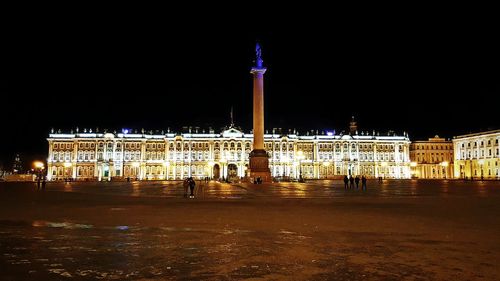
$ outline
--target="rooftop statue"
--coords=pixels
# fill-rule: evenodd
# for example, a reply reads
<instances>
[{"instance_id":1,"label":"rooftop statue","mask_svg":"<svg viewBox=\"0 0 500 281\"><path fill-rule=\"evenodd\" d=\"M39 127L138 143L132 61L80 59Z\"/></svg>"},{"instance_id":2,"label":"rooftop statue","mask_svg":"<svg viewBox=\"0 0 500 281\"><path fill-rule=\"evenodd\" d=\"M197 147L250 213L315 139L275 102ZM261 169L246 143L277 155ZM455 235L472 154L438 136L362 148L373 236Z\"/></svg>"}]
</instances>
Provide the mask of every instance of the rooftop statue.
<instances>
[{"instance_id":1,"label":"rooftop statue","mask_svg":"<svg viewBox=\"0 0 500 281\"><path fill-rule=\"evenodd\" d=\"M256 56L256 67L261 68L263 67L263 61L261 55L262 57L262 53L261 48L259 43L256 43L256 50L255 48Z\"/></svg>"}]
</instances>

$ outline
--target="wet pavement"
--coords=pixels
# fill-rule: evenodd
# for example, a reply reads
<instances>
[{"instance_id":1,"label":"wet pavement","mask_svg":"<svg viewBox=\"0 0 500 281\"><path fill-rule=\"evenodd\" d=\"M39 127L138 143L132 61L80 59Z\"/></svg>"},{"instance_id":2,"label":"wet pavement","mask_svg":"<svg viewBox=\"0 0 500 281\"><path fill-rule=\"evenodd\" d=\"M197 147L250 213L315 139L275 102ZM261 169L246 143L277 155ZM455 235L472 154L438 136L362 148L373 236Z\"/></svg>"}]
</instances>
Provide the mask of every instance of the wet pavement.
<instances>
[{"instance_id":1,"label":"wet pavement","mask_svg":"<svg viewBox=\"0 0 500 281\"><path fill-rule=\"evenodd\" d=\"M162 182L48 183L45 190L37 190L33 183L0 183L0 280L452 280L500 280L500 268L495 262L500 259L500 181L468 182L451 180L447 181L386 180L382 183L369 180L367 192L357 189L345 190L341 181L322 180L303 183L281 183L257 185L243 183L231 184L198 182L195 199L184 198L182 182Z\"/></svg>"}]
</instances>

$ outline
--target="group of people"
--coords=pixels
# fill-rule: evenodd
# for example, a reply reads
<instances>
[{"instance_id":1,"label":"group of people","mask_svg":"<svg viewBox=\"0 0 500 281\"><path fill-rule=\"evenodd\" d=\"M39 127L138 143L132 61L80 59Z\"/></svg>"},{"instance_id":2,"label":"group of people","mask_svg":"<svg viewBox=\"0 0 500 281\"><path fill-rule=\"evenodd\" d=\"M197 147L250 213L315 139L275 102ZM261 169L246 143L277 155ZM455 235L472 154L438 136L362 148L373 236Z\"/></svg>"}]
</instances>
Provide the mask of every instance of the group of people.
<instances>
[{"instance_id":1,"label":"group of people","mask_svg":"<svg viewBox=\"0 0 500 281\"><path fill-rule=\"evenodd\" d=\"M367 186L366 184L367 180L367 178L363 175L360 180L359 176L353 177L351 174L348 178L347 174L345 177L344 175L344 187L346 190L349 189L354 188L354 184L356 185L356 189L359 189L359 183L361 179L362 186L362 190L366 190Z\"/></svg>"},{"instance_id":2,"label":"group of people","mask_svg":"<svg viewBox=\"0 0 500 281\"><path fill-rule=\"evenodd\" d=\"M46 182L46 176L38 176L37 179L37 190L41 190L39 189L45 190Z\"/></svg>"},{"instance_id":3,"label":"group of people","mask_svg":"<svg viewBox=\"0 0 500 281\"><path fill-rule=\"evenodd\" d=\"M187 197L188 192L188 188L190 189L190 193L189 198L194 198L194 192L196 184L195 180L191 177L189 177L185 179L183 183L184 191L184 197L188 198Z\"/></svg>"}]
</instances>

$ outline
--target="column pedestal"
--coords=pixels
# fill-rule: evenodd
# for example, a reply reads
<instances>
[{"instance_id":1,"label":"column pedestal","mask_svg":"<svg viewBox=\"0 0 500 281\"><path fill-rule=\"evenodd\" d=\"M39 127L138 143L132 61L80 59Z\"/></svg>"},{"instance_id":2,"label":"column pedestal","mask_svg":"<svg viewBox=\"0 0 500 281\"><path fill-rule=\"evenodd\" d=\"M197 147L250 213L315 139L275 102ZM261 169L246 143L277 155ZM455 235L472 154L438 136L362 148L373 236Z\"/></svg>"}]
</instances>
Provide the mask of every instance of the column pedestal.
<instances>
[{"instance_id":1,"label":"column pedestal","mask_svg":"<svg viewBox=\"0 0 500 281\"><path fill-rule=\"evenodd\" d=\"M272 180L271 173L269 167L269 159L268 155L266 151L262 149L263 150L254 150L250 153L249 158L250 162L249 169L250 182L255 182L259 177L262 182L271 182Z\"/></svg>"}]
</instances>

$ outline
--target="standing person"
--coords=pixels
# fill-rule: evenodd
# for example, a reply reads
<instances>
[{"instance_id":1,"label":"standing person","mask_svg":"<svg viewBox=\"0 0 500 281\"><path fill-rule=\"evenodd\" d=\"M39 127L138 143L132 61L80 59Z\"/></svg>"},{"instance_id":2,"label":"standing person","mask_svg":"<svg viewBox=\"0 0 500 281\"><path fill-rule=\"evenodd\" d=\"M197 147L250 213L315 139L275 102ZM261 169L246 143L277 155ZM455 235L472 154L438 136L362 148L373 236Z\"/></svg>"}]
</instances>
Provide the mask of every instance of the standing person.
<instances>
[{"instance_id":1,"label":"standing person","mask_svg":"<svg viewBox=\"0 0 500 281\"><path fill-rule=\"evenodd\" d=\"M348 185L349 180L346 174L344 177L344 189L346 189L347 191Z\"/></svg>"},{"instance_id":2,"label":"standing person","mask_svg":"<svg viewBox=\"0 0 500 281\"><path fill-rule=\"evenodd\" d=\"M367 186L366 185L367 180L365 176L363 175L361 180L362 182L362 190L366 191Z\"/></svg>"},{"instance_id":3,"label":"standing person","mask_svg":"<svg viewBox=\"0 0 500 281\"><path fill-rule=\"evenodd\" d=\"M46 182L46 178L47 177L43 176L42 185L42 190L45 190Z\"/></svg>"},{"instance_id":4,"label":"standing person","mask_svg":"<svg viewBox=\"0 0 500 281\"><path fill-rule=\"evenodd\" d=\"M359 189L359 183L360 179L358 175L355 177L356 190L357 189Z\"/></svg>"},{"instance_id":5,"label":"standing person","mask_svg":"<svg viewBox=\"0 0 500 281\"><path fill-rule=\"evenodd\" d=\"M40 174L37 178L37 190L41 189L40 188L41 181L41 177Z\"/></svg>"},{"instance_id":6,"label":"standing person","mask_svg":"<svg viewBox=\"0 0 500 281\"><path fill-rule=\"evenodd\" d=\"M190 198L194 198L194 194L195 184L196 186L195 180L191 177L189 180L190 194Z\"/></svg>"},{"instance_id":7,"label":"standing person","mask_svg":"<svg viewBox=\"0 0 500 281\"><path fill-rule=\"evenodd\" d=\"M350 176L350 180L349 178L350 184L349 188L355 189L354 188L354 178L351 174Z\"/></svg>"}]
</instances>

